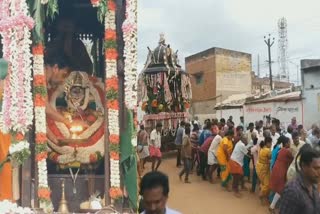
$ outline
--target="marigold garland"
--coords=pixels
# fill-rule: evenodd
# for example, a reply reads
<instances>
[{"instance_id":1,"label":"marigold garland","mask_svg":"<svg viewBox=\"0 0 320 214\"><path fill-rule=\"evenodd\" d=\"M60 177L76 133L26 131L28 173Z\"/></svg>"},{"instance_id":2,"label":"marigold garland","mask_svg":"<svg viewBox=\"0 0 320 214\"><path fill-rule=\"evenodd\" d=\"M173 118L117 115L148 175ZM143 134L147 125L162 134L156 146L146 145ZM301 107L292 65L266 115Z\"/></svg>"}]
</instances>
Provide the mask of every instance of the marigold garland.
<instances>
[{"instance_id":1,"label":"marigold garland","mask_svg":"<svg viewBox=\"0 0 320 214\"><path fill-rule=\"evenodd\" d=\"M47 93L46 80L44 72L44 60L43 56L44 50L42 43L32 47L32 52L34 57L33 68L34 73L33 77L34 95L35 117L35 140L36 144L35 151L36 151L35 158L37 164L38 172L38 196L40 203L40 208L44 209L46 213L53 210L51 199L51 191L48 185L47 169L47 165L46 160L48 156L48 147L47 142L46 129L42 126L46 127L46 118L42 115L45 115L45 108L47 97Z\"/></svg>"},{"instance_id":2,"label":"marigold garland","mask_svg":"<svg viewBox=\"0 0 320 214\"><path fill-rule=\"evenodd\" d=\"M117 62L118 56L116 40L117 36L116 31L115 15L116 5L114 0L107 0L107 4L108 10L105 17L105 44L106 74L105 86L106 90L106 106L108 114L108 125L109 135L108 142L109 140L110 170L110 183L109 196L113 199L118 199L122 197L122 192L120 188L120 166L119 162L120 156L119 152L120 150L119 144L120 140L119 133L119 111L118 92L119 86L117 72Z\"/></svg>"}]
</instances>

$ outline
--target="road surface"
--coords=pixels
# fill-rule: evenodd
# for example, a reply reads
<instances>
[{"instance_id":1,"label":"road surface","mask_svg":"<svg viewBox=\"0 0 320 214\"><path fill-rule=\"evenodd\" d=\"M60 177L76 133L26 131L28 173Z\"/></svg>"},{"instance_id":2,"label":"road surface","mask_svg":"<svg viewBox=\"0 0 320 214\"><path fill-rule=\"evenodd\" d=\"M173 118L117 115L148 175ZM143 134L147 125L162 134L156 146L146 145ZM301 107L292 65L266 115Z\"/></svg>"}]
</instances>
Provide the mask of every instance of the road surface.
<instances>
[{"instance_id":1,"label":"road surface","mask_svg":"<svg viewBox=\"0 0 320 214\"><path fill-rule=\"evenodd\" d=\"M260 204L258 193L254 194L247 192L242 192L242 198L236 198L233 194L222 189L218 180L215 180L215 184L211 184L206 181L202 181L195 173L190 176L191 184L185 184L179 180L178 174L181 169L175 167L176 160L173 158L169 158L163 160L159 170L169 175L170 183L170 189L168 205L171 208L179 211L185 214L268 214L268 208ZM147 163L145 172L151 169L151 163Z\"/></svg>"}]
</instances>

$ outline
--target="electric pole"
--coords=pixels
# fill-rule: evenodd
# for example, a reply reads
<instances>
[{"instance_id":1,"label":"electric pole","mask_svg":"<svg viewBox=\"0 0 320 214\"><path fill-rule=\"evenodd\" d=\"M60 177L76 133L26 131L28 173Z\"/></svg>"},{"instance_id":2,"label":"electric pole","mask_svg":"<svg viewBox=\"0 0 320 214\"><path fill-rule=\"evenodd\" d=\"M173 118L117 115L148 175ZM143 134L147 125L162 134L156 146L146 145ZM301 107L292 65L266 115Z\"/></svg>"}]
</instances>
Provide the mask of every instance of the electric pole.
<instances>
[{"instance_id":1,"label":"electric pole","mask_svg":"<svg viewBox=\"0 0 320 214\"><path fill-rule=\"evenodd\" d=\"M271 48L274 43L275 39L274 37L271 42L271 34L269 34L267 39L265 35L264 38L264 42L267 44L268 48L268 57L269 69L270 83L270 87L272 91L273 89L272 73L272 68L271 53Z\"/></svg>"}]
</instances>

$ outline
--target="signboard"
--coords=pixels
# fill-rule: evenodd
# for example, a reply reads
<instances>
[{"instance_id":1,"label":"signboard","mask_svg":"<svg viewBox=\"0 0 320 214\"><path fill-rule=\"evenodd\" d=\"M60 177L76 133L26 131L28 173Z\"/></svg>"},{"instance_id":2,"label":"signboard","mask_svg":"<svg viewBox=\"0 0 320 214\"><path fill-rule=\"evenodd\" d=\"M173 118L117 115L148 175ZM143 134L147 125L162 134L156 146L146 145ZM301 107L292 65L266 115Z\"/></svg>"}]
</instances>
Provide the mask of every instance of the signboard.
<instances>
[{"instance_id":1,"label":"signboard","mask_svg":"<svg viewBox=\"0 0 320 214\"><path fill-rule=\"evenodd\" d=\"M271 117L279 119L281 122L283 127L286 127L291 123L291 119L296 116L298 124L302 124L303 123L302 118L303 120L302 113L303 115L302 101L293 101L291 102L277 102L263 103L247 105L244 106L244 114L245 122L247 123L254 122L259 120L263 120L265 116L269 116L270 115Z\"/></svg>"}]
</instances>

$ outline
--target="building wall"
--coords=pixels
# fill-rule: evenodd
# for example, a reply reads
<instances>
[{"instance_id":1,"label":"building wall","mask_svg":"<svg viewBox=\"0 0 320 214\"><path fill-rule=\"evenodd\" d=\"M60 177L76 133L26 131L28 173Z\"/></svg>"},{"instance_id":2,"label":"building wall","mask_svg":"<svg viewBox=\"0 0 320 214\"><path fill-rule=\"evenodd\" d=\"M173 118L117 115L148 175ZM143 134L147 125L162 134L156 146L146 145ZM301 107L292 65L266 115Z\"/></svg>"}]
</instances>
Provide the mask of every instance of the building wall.
<instances>
[{"instance_id":1,"label":"building wall","mask_svg":"<svg viewBox=\"0 0 320 214\"><path fill-rule=\"evenodd\" d=\"M249 54L238 52L221 49L217 49L216 54L216 77L217 91L217 95L222 95L224 101L224 99L233 94L246 93L251 93L251 88L252 84L251 77L251 55Z\"/></svg>"},{"instance_id":2,"label":"building wall","mask_svg":"<svg viewBox=\"0 0 320 214\"><path fill-rule=\"evenodd\" d=\"M219 119L224 118L226 121L231 115L233 118L233 120L235 124L235 126L238 126L240 123L240 117L243 116L244 116L243 108L242 106L238 108L223 109L221 110L216 110L216 117Z\"/></svg>"},{"instance_id":3,"label":"building wall","mask_svg":"<svg viewBox=\"0 0 320 214\"><path fill-rule=\"evenodd\" d=\"M185 59L186 71L190 74L191 78L192 91L193 95L192 102L192 109L193 107L192 115L203 114L215 114L213 109L217 102L220 102L233 94L246 93L251 93L251 55L249 54L235 51L218 48L212 48L190 56ZM202 82L199 82L199 75L202 76ZM222 95L222 99L218 97Z\"/></svg>"},{"instance_id":4,"label":"building wall","mask_svg":"<svg viewBox=\"0 0 320 214\"><path fill-rule=\"evenodd\" d=\"M214 108L216 104L216 100L207 100L205 101L201 101L195 102L193 101L191 105L191 113L192 115L207 114L214 114L215 112Z\"/></svg>"},{"instance_id":5,"label":"building wall","mask_svg":"<svg viewBox=\"0 0 320 214\"><path fill-rule=\"evenodd\" d=\"M305 111L304 119L305 127L310 128L313 123L320 125L320 67L318 71L309 71L304 73L304 84L303 88L304 106L304 113ZM313 85L313 88L311 88L311 85Z\"/></svg>"},{"instance_id":6,"label":"building wall","mask_svg":"<svg viewBox=\"0 0 320 214\"><path fill-rule=\"evenodd\" d=\"M192 88L193 101L200 101L210 99L216 96L216 89L215 60L215 56L211 54L209 54L202 57L198 58L197 58L186 63L186 70L190 75L191 84ZM196 76L202 76L201 79L202 78L201 82L198 82L197 78L200 78L199 77Z\"/></svg>"}]
</instances>

